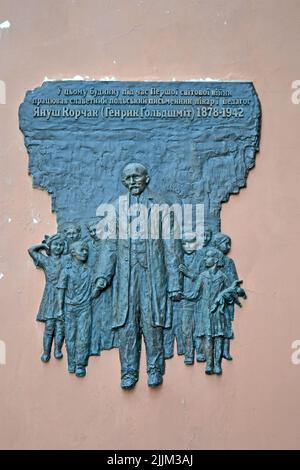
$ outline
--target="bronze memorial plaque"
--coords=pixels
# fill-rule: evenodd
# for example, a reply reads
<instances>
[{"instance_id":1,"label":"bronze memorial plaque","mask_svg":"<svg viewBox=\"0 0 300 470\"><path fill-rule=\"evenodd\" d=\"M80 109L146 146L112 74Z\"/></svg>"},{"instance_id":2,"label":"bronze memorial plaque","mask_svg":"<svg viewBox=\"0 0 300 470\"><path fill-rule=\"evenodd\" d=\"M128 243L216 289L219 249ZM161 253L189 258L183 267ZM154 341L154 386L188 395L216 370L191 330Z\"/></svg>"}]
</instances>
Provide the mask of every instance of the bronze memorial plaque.
<instances>
[{"instance_id":1,"label":"bronze memorial plaque","mask_svg":"<svg viewBox=\"0 0 300 470\"><path fill-rule=\"evenodd\" d=\"M176 351L190 367L196 361L204 363L203 368L207 374L222 374L222 360L232 360L230 352L235 308L246 295L233 260L229 257L231 237L221 231L221 204L245 187L249 170L253 167L259 146L261 113L259 101L252 82L224 81L156 82L85 81L49 81L33 91L29 91L20 107L20 123L29 157L29 172L35 187L47 190L52 199L52 208L57 217L57 234L45 234L44 240L34 240L29 252L34 264L45 272L45 288L37 319L45 324L41 361L49 362L52 350L56 360L63 357L62 348L65 341L68 372L80 377L85 377L89 356L100 356L103 349L119 348L122 388L131 389L138 380L142 337L145 343L148 385L154 387L162 385L166 362Z\"/></svg>"}]
</instances>

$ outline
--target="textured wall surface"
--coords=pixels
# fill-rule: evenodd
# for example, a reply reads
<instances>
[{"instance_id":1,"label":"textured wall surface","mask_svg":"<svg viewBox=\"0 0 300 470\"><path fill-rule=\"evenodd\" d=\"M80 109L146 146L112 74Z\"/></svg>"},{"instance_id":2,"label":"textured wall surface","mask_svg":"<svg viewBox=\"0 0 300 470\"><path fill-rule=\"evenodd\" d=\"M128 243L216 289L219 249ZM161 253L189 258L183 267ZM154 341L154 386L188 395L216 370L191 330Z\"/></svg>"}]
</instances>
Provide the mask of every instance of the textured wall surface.
<instances>
[{"instance_id":1,"label":"textured wall surface","mask_svg":"<svg viewBox=\"0 0 300 470\"><path fill-rule=\"evenodd\" d=\"M300 337L300 317L297 297L298 283L299 198L298 193L300 167L298 156L300 105L293 98L292 83L299 78L300 52L300 5L297 0L227 1L216 0L106 1L0 0L0 124L1 205L0 274L1 309L0 314L0 448L61 448L74 449L97 448L210 448L300 448L299 420L300 365L292 362L292 343ZM34 321L44 284L43 274L36 271L27 254L27 247L56 229L55 217L51 212L51 199L45 191L33 190L31 178L27 174L28 160L21 133L18 128L18 108L28 90L40 85L45 76L55 79L71 78L79 74L90 79L113 77L119 80L182 80L205 78L253 81L261 102L263 119L260 151L256 159L256 167L249 175L246 188L222 207L222 230L233 238L232 253L249 296L235 322L236 338L231 346L235 361L224 364L224 377L205 377L201 364L188 369L179 356L169 362L165 383L160 390L149 390L146 385L144 354L140 381L134 392L126 393L119 389L119 363L117 351L105 352L101 358L91 358L88 377L83 381L76 381L65 373L65 364L52 361L45 366L39 361L43 327Z\"/></svg>"},{"instance_id":2,"label":"textured wall surface","mask_svg":"<svg viewBox=\"0 0 300 470\"><path fill-rule=\"evenodd\" d=\"M203 203L206 207L206 225L215 230L219 228L221 202L227 201L231 193L237 193L246 183L248 172L255 164L255 157L259 146L261 115L259 101L252 83L231 81L217 82L210 81L192 82L111 82L56 81L48 82L28 94L20 108L20 127L23 132L29 156L29 172L32 176L34 186L44 188L51 194L53 211L57 212L58 225L77 220L83 224L96 215L96 208L103 202L113 201L124 189L120 179L121 171L125 164L137 160L147 166L151 179L151 187L168 201L176 203Z\"/></svg>"}]
</instances>

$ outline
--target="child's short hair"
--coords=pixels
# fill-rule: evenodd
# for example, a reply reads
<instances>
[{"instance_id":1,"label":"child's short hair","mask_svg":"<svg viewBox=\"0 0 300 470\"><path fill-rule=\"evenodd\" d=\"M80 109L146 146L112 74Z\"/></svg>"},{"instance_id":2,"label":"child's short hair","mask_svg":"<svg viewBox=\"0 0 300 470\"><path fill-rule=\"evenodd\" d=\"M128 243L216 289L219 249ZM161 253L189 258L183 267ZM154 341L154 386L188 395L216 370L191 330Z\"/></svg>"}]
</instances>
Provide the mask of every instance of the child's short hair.
<instances>
[{"instance_id":1,"label":"child's short hair","mask_svg":"<svg viewBox=\"0 0 300 470\"><path fill-rule=\"evenodd\" d=\"M222 253L216 248L212 247L211 247L207 250L206 255L207 257L208 253L212 253L214 258L215 257L217 258L218 266L223 257Z\"/></svg>"},{"instance_id":2,"label":"child's short hair","mask_svg":"<svg viewBox=\"0 0 300 470\"><path fill-rule=\"evenodd\" d=\"M72 255L72 251L76 250L79 247L83 245L86 245L84 246L88 247L87 243L85 241L81 240L73 242L70 246L70 252Z\"/></svg>"},{"instance_id":3,"label":"child's short hair","mask_svg":"<svg viewBox=\"0 0 300 470\"><path fill-rule=\"evenodd\" d=\"M213 236L212 243L215 247L217 247L224 241L231 241L231 237L223 233L219 232Z\"/></svg>"},{"instance_id":4,"label":"child's short hair","mask_svg":"<svg viewBox=\"0 0 300 470\"><path fill-rule=\"evenodd\" d=\"M196 233L191 231L186 231L188 232L184 232L182 236L182 241L183 243L187 241L190 242L195 241L197 239L197 235Z\"/></svg>"},{"instance_id":5,"label":"child's short hair","mask_svg":"<svg viewBox=\"0 0 300 470\"><path fill-rule=\"evenodd\" d=\"M62 229L65 234L66 232L69 228L76 228L74 229L80 233L81 233L81 227L79 223L75 222L68 222L64 224L63 223Z\"/></svg>"},{"instance_id":6,"label":"child's short hair","mask_svg":"<svg viewBox=\"0 0 300 470\"><path fill-rule=\"evenodd\" d=\"M43 243L44 243L48 246L48 250L46 250L46 251L49 256L51 249L51 245L53 242L58 240L63 244L64 250L65 252L66 245L66 241L64 237L61 233L58 232L58 233L51 235L45 235L44 238Z\"/></svg>"}]
</instances>

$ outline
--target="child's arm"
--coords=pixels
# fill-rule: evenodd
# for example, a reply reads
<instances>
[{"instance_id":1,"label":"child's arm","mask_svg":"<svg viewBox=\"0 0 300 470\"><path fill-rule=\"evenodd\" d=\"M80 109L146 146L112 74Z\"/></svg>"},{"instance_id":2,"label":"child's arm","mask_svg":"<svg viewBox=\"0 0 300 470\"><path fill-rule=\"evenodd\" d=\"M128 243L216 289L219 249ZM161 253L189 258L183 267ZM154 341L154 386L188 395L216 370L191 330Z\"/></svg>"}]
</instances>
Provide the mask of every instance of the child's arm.
<instances>
[{"instance_id":1,"label":"child's arm","mask_svg":"<svg viewBox=\"0 0 300 470\"><path fill-rule=\"evenodd\" d=\"M58 315L58 319L62 319L64 314L64 308L65 292L67 287L68 277L67 270L62 268L57 285L58 306L59 310Z\"/></svg>"},{"instance_id":2,"label":"child's arm","mask_svg":"<svg viewBox=\"0 0 300 470\"><path fill-rule=\"evenodd\" d=\"M57 319L62 319L63 317L64 298L65 294L65 289L63 288L58 288L58 300L59 310Z\"/></svg>"},{"instance_id":3,"label":"child's arm","mask_svg":"<svg viewBox=\"0 0 300 470\"><path fill-rule=\"evenodd\" d=\"M107 287L109 283L105 278L101 277L97 278L95 285L92 291L92 299L94 299L98 297L103 290Z\"/></svg>"},{"instance_id":4,"label":"child's arm","mask_svg":"<svg viewBox=\"0 0 300 470\"><path fill-rule=\"evenodd\" d=\"M43 260L43 258L47 258L47 256L41 253L39 253L43 250L48 250L48 246L46 244L42 243L40 244L34 245L28 249L28 252L31 257L34 261L37 267L38 266L42 266L44 265Z\"/></svg>"},{"instance_id":5,"label":"child's arm","mask_svg":"<svg viewBox=\"0 0 300 470\"><path fill-rule=\"evenodd\" d=\"M111 282L114 276L116 267L117 259L117 247L116 240L106 239L102 245L98 258L95 279L95 284L94 295L98 296L102 290L104 290Z\"/></svg>"},{"instance_id":6,"label":"child's arm","mask_svg":"<svg viewBox=\"0 0 300 470\"><path fill-rule=\"evenodd\" d=\"M228 304L236 304L241 307L243 307L239 300L239 296L240 297L246 298L246 294L244 290L239 285L244 281L240 280L236 280L222 291L218 295L211 309L211 314L215 311L220 307L222 313L227 303Z\"/></svg>"},{"instance_id":7,"label":"child's arm","mask_svg":"<svg viewBox=\"0 0 300 470\"><path fill-rule=\"evenodd\" d=\"M180 264L179 267L179 271L186 277L190 278L192 280L196 280L196 274L191 270L187 268L184 264Z\"/></svg>"}]
</instances>

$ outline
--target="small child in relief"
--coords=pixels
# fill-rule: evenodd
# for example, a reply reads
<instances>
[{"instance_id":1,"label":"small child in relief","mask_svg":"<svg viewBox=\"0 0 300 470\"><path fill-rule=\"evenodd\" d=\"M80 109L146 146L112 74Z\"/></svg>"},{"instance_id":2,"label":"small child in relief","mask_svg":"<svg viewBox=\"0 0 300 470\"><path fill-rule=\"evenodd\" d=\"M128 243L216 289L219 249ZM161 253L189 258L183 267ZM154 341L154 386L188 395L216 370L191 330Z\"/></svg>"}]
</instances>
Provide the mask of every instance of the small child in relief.
<instances>
[{"instance_id":1,"label":"small child in relief","mask_svg":"<svg viewBox=\"0 0 300 470\"><path fill-rule=\"evenodd\" d=\"M68 369L69 373L76 373L76 377L84 377L86 373L90 349L92 317L92 279L91 270L87 262L89 254L89 248L87 243L82 241L78 241L70 244L70 250L71 258L67 265L62 270L58 282L59 309L61 314L65 319L65 327L66 345L68 360Z\"/></svg>"},{"instance_id":2,"label":"small child in relief","mask_svg":"<svg viewBox=\"0 0 300 470\"><path fill-rule=\"evenodd\" d=\"M45 236L45 240L40 244L32 246L28 251L36 266L42 268L44 272L46 280L46 284L37 317L37 321L45 322L45 327L43 339L43 353L40 359L44 362L50 361L53 339L54 341L54 355L56 359L61 359L63 355L61 350L63 345L64 337L64 327L63 316L59 308L57 284L62 267L61 258L65 248L65 240L60 233L50 236Z\"/></svg>"},{"instance_id":3,"label":"small child in relief","mask_svg":"<svg viewBox=\"0 0 300 470\"><path fill-rule=\"evenodd\" d=\"M206 374L221 374L222 370L221 366L224 338L231 337L231 331L228 331L228 326L225 321L223 309L216 307L215 302L220 294L230 285L227 277L219 268L221 254L216 248L209 248L205 255L205 264L206 268L199 276L195 283L193 291L183 297L188 300L200 299L196 308L195 323L195 337L203 338L205 346L206 366ZM214 306L214 312L211 311Z\"/></svg>"},{"instance_id":4,"label":"small child in relief","mask_svg":"<svg viewBox=\"0 0 300 470\"><path fill-rule=\"evenodd\" d=\"M227 276L220 268L222 264L223 254L215 248L208 248L205 257L205 264L206 268L200 275L196 281L193 292L189 293L183 297L188 300L193 300L199 298L196 311L195 320L195 336L205 339L206 374L222 374L222 369L221 364L223 355L224 341L232 337L232 326L231 321L228 321L228 316L226 309L234 303L240 304L237 297L244 297L244 290L239 286L243 281L237 280L231 283Z\"/></svg>"}]
</instances>

